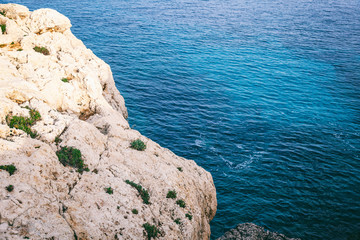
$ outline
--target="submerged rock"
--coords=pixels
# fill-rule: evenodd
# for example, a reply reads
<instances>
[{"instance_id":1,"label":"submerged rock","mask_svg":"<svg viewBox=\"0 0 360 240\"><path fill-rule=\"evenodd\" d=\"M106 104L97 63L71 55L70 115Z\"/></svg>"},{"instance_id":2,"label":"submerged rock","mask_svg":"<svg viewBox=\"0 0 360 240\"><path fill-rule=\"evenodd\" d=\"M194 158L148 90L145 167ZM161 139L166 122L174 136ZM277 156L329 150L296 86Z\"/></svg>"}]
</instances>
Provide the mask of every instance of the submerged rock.
<instances>
[{"instance_id":1,"label":"submerged rock","mask_svg":"<svg viewBox=\"0 0 360 240\"><path fill-rule=\"evenodd\" d=\"M299 239L293 238L289 238L282 234L268 231L264 229L264 228L252 223L245 223L241 224L239 224L236 228L232 229L227 232L221 237L216 240L301 240Z\"/></svg>"},{"instance_id":2,"label":"submerged rock","mask_svg":"<svg viewBox=\"0 0 360 240\"><path fill-rule=\"evenodd\" d=\"M30 12L26 7L14 4L0 4L0 25L6 25L0 35L0 166L13 166L17 169L11 175L5 170L0 170L0 239L147 239L155 236L159 239L210 239L209 223L215 214L217 205L215 189L211 174L200 167L193 161L179 157L129 127L124 100L116 88L110 67L99 58L71 33L69 19L54 10L42 9ZM132 142L139 139L147 146L140 151L130 147ZM176 198L167 198L168 191L176 191ZM5 189L10 184L15 188L10 192ZM184 208L175 203L183 199Z\"/></svg>"}]
</instances>

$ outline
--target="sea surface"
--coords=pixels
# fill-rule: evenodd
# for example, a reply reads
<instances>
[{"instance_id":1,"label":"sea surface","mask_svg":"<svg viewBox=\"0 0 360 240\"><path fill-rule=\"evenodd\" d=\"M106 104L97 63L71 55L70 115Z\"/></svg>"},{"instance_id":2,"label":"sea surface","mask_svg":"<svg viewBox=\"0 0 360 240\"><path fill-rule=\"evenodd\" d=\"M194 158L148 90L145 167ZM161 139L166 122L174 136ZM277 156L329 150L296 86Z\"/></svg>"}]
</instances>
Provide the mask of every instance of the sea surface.
<instances>
[{"instance_id":1,"label":"sea surface","mask_svg":"<svg viewBox=\"0 0 360 240\"><path fill-rule=\"evenodd\" d=\"M270 230L305 239L347 239L354 235L360 238L360 2L356 0L140 0L86 0L82 1L66 0L13 0L12 2L27 5L31 10L47 7L55 9L72 19L72 32L100 57L111 66L118 89L125 98L131 126L150 138L179 155L194 160L212 174L217 189L218 207L217 213L211 224L212 240L242 222L253 222Z\"/></svg>"}]
</instances>

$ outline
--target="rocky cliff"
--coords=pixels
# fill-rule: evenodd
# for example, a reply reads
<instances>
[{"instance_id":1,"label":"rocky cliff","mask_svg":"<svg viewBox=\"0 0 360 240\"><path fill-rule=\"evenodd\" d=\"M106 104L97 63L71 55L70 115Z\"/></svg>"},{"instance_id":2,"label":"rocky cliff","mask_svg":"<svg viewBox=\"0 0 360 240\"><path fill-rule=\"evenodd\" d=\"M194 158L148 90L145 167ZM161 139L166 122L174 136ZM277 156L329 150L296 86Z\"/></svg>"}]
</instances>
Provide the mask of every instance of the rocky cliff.
<instances>
[{"instance_id":1,"label":"rocky cliff","mask_svg":"<svg viewBox=\"0 0 360 240\"><path fill-rule=\"evenodd\" d=\"M115 86L110 67L90 51L70 31L71 24L68 18L51 9L41 9L31 12L26 7L13 4L0 4L0 216L0 239L153 239L209 239L210 233L209 221L214 217L217 205L215 189L211 175L194 162L177 156L129 127L124 100Z\"/></svg>"}]
</instances>

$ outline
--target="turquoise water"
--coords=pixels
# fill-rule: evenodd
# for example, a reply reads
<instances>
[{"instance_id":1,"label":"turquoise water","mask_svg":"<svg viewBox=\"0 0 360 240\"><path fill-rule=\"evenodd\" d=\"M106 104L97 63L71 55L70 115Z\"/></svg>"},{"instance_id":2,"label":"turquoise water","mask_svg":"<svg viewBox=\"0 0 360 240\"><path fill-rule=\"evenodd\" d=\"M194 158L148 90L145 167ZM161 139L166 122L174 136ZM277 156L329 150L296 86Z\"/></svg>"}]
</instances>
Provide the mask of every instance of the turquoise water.
<instances>
[{"instance_id":1,"label":"turquoise water","mask_svg":"<svg viewBox=\"0 0 360 240\"><path fill-rule=\"evenodd\" d=\"M296 0L268 0L264 1L248 0L207 0L201 1L179 0L175 1L153 0L128 1L124 0L48 1L19 0L14 2L27 5L31 9L48 7L56 9L70 18L73 25L72 31L78 37L101 58L111 65L118 88L125 98L129 113L129 123L137 130L181 156L192 159L212 173L217 190L218 210L215 218L211 223L212 235L214 239L240 222L254 222L270 230L305 239L347 239L354 234L360 237L360 28L360 2L353 0L328 1Z\"/></svg>"}]
</instances>

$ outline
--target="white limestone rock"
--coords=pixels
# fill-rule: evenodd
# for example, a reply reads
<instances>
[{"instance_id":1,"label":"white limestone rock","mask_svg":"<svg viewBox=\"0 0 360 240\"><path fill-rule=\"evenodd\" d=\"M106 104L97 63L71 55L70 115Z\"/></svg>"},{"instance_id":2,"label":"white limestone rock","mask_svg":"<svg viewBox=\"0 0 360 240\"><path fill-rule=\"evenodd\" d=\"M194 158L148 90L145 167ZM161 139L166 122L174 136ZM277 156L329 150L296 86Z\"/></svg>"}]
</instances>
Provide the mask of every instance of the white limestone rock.
<instances>
[{"instance_id":1,"label":"white limestone rock","mask_svg":"<svg viewBox=\"0 0 360 240\"><path fill-rule=\"evenodd\" d=\"M6 23L8 31L0 37L0 165L15 165L17 169L13 175L4 170L0 170L0 239L75 239L133 239L147 239L143 224L148 223L156 226L159 230L158 239L209 239L210 233L209 221L214 217L217 205L215 188L211 175L194 162L177 156L129 127L124 100L116 88L110 67L90 51L70 31L71 24L67 18L54 10L42 9L30 13L26 7L14 4L0 4L0 12L5 11L5 16L0 15L0 21ZM81 174L71 167L61 165L55 152L65 146L80 149L83 159L90 171ZM29 108L36 109L42 116L30 129L39 135L32 139L24 130L8 127L9 119L13 116L29 117ZM136 189L124 181L129 180L139 184L149 192L151 204L145 204ZM141 139L146 145L145 151L138 151L130 148L130 143L136 139ZM50 55L44 55L33 50L35 46L48 48ZM168 190L177 190L177 199L166 198ZM179 207L175 201L180 199L185 200L186 208ZM113 188L113 195L105 192L108 187ZM15 190L9 192L5 189L12 184ZM173 221L178 218L181 222L180 226ZM191 220L184 216L188 213L192 215ZM131 213L134 208L139 214Z\"/></svg>"},{"instance_id":2,"label":"white limestone rock","mask_svg":"<svg viewBox=\"0 0 360 240\"><path fill-rule=\"evenodd\" d=\"M50 30L58 32L63 32L66 30L70 29L71 25L70 20L66 17L58 12L52 9L39 9L31 13L29 18L27 24L29 27L30 31L31 31L35 33L42 33Z\"/></svg>"}]
</instances>

